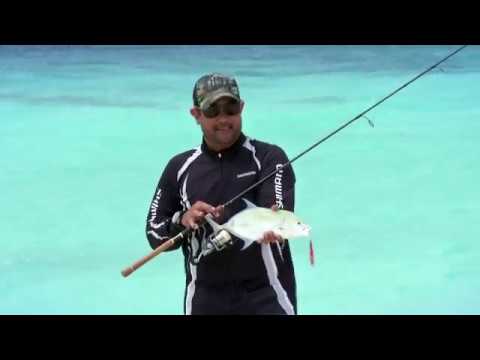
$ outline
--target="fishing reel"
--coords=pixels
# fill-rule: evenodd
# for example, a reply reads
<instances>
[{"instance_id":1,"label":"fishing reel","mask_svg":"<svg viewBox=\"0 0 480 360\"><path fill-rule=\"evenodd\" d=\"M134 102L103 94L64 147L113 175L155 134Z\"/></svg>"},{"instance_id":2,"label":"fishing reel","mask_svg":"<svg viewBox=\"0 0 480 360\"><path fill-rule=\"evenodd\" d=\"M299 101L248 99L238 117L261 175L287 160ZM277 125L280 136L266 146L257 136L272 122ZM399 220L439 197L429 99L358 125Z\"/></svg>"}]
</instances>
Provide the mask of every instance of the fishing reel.
<instances>
[{"instance_id":1,"label":"fishing reel","mask_svg":"<svg viewBox=\"0 0 480 360\"><path fill-rule=\"evenodd\" d=\"M233 239L231 235L226 230L222 230L217 233L213 233L208 237L204 247L202 251L204 255L208 255L215 251L219 252L232 245L233 245Z\"/></svg>"},{"instance_id":2,"label":"fishing reel","mask_svg":"<svg viewBox=\"0 0 480 360\"><path fill-rule=\"evenodd\" d=\"M202 257L209 255L215 252L219 252L233 245L233 238L229 232L225 230L221 230L215 234L215 232L208 236L202 244L200 253L194 258L191 258L191 262L195 265L197 265Z\"/></svg>"}]
</instances>

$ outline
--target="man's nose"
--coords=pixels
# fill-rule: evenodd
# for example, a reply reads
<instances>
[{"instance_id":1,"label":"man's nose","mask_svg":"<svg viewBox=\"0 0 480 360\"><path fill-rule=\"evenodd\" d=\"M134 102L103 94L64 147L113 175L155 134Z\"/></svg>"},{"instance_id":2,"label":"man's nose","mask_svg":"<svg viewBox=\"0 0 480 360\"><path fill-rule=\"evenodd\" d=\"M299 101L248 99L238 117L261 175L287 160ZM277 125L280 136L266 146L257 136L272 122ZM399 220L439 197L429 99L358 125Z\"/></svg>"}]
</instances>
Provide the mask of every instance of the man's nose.
<instances>
[{"instance_id":1,"label":"man's nose","mask_svg":"<svg viewBox=\"0 0 480 360\"><path fill-rule=\"evenodd\" d=\"M217 122L222 123L226 123L230 122L230 120L229 116L222 112L217 116Z\"/></svg>"}]
</instances>

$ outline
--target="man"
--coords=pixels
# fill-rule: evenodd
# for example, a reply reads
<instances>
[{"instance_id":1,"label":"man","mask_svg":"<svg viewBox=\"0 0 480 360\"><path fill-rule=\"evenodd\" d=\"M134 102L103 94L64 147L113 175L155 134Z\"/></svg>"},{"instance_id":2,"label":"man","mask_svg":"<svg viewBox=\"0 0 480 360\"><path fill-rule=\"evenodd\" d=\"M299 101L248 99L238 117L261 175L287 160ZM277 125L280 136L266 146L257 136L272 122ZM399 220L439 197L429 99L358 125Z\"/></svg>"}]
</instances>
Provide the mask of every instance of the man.
<instances>
[{"instance_id":1,"label":"man","mask_svg":"<svg viewBox=\"0 0 480 360\"><path fill-rule=\"evenodd\" d=\"M288 242L272 232L265 233L263 238L241 252L242 241L232 236L234 240L233 245L206 255L205 250L213 230L203 219L208 213L220 224L224 223L246 206L240 199L224 209L220 206L288 160L283 150L277 146L248 138L242 132L242 113L244 106L236 80L221 74L208 74L200 78L195 84L193 94L193 107L189 111L203 131L203 141L199 147L174 156L169 162L162 175L153 198L147 219L146 235L153 250L185 228L193 229L189 239L181 244L185 260L186 282L184 305L184 314L296 314L296 287L294 269ZM271 178L243 196L257 206L294 211L294 192L295 176L291 167L286 167Z\"/></svg>"}]
</instances>

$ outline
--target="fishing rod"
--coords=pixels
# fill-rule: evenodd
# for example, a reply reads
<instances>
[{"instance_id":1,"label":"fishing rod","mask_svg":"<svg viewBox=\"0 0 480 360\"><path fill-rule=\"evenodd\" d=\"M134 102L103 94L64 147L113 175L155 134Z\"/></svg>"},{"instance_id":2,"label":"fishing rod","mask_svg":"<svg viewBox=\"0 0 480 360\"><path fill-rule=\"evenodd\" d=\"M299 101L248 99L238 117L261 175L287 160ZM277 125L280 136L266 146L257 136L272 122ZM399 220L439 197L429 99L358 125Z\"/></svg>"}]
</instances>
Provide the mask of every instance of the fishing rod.
<instances>
[{"instance_id":1,"label":"fishing rod","mask_svg":"<svg viewBox=\"0 0 480 360\"><path fill-rule=\"evenodd\" d=\"M280 171L291 164L312 150L319 145L327 140L359 119L363 117L369 112L426 74L441 64L467 47L469 45L463 45L410 80L390 93L386 96L329 134L321 139L311 146L290 160L276 167L276 169L265 176L228 201L219 206L226 207L230 205L250 191L260 185ZM134 271L159 254L167 250L181 241L186 239L190 234L192 230L190 229L185 229L158 247L153 251L122 271L122 275L125 277L129 276ZM370 125L372 126L370 119L369 121Z\"/></svg>"},{"instance_id":2,"label":"fishing rod","mask_svg":"<svg viewBox=\"0 0 480 360\"><path fill-rule=\"evenodd\" d=\"M311 146L310 147L293 158L280 166L274 171L270 173L224 204L224 206L227 206L243 196L254 188L270 178L285 167L289 166L295 161L325 141L353 123L357 120L365 116L369 112L394 95L435 68L436 67L468 46L469 45L464 45L453 52L441 60L395 90L353 118Z\"/></svg>"}]
</instances>

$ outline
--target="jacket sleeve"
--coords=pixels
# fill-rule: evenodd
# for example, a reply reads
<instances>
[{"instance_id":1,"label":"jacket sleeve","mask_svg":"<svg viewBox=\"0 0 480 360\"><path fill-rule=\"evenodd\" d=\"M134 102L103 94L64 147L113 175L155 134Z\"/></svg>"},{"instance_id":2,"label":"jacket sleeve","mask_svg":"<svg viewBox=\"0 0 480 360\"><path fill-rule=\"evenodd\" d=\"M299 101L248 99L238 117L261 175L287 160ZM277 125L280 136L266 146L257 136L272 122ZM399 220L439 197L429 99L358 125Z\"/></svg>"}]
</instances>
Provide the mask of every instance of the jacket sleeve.
<instances>
[{"instance_id":1,"label":"jacket sleeve","mask_svg":"<svg viewBox=\"0 0 480 360\"><path fill-rule=\"evenodd\" d=\"M184 229L180 222L183 213L178 190L175 167L171 160L162 174L157 186L152 200L150 206L146 222L146 235L151 248L155 249L169 239L177 234ZM180 248L180 243L167 250L170 251Z\"/></svg>"},{"instance_id":2,"label":"jacket sleeve","mask_svg":"<svg viewBox=\"0 0 480 360\"><path fill-rule=\"evenodd\" d=\"M294 211L295 191L295 177L293 169L290 165L282 169L269 179L260 185L257 195L257 205L263 207L267 207L269 208L275 204L281 209L292 211ZM262 161L261 167L262 167L259 178L262 178L273 171L282 164L286 163L288 159L284 151L279 146L272 146L271 150L267 153Z\"/></svg>"}]
</instances>

